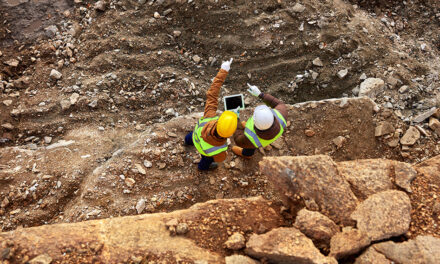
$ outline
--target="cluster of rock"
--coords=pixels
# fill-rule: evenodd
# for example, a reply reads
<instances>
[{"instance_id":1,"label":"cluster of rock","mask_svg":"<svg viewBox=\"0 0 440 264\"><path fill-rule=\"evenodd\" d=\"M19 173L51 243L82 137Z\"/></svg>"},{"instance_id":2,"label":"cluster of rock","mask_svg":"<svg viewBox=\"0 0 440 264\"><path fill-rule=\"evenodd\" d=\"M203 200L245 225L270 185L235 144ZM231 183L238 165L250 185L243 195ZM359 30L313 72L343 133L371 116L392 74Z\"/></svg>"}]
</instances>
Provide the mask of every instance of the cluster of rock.
<instances>
[{"instance_id":1,"label":"cluster of rock","mask_svg":"<svg viewBox=\"0 0 440 264\"><path fill-rule=\"evenodd\" d=\"M342 260L356 256L355 264L372 263L419 263L434 264L440 262L440 239L430 236L418 236L403 242L389 239L398 237L403 241L411 221L411 205L408 193L412 193L411 182L418 173L410 164L383 159L335 162L327 156L294 157L266 157L260 164L261 169L277 186L295 218L292 225L281 216L285 210L262 198L215 200L196 205L188 209L165 214L150 214L21 229L0 234L3 261L29 261L33 263L51 263L55 261L70 261L80 259L84 263L100 260L106 262L130 261L138 264L152 259L173 262L179 260L198 263L256 264L260 263L280 263L335 264ZM429 171L438 174L438 169Z\"/></svg>"},{"instance_id":2,"label":"cluster of rock","mask_svg":"<svg viewBox=\"0 0 440 264\"><path fill-rule=\"evenodd\" d=\"M424 259L419 263L436 263L440 260L438 256L434 257L429 253L433 250L437 250L440 245L440 239L428 236L421 236L403 243L397 243L385 240L407 234L411 221L411 202L408 194L412 192L411 187L411 181L417 176L417 172L411 165L400 162L382 159L335 162L328 156L316 156L300 157L266 157L260 164L261 169L279 190L285 203L290 207L292 212L297 212L294 227L283 230L279 238L288 241L289 236L296 237L299 231L314 242L317 247L323 249L329 249L329 256L339 260L358 254L367 248L369 248L357 258L356 263L377 263L382 260L386 263L409 263L416 258ZM289 255L284 253L281 257L266 254L267 259L277 262ZM400 253L411 248L407 261ZM332 263L330 262L310 261L304 263ZM273 252L283 252L280 248L275 248Z\"/></svg>"},{"instance_id":3,"label":"cluster of rock","mask_svg":"<svg viewBox=\"0 0 440 264\"><path fill-rule=\"evenodd\" d=\"M244 199L216 200L195 205L188 209L166 213L121 217L67 224L61 224L22 229L0 234L0 260L6 263L42 263L46 264L58 262L77 263L148 263L152 261L167 263L176 263L182 261L186 263L244 263L238 261L242 260L251 261L247 256L231 256L225 260L223 244L231 233L231 237L226 244L229 248L240 249L245 241L242 237L238 236L234 233L250 234L260 232L256 222L270 230L284 225L284 221L280 213L272 203L262 198L248 198ZM237 241L231 242L232 238Z\"/></svg>"},{"instance_id":4,"label":"cluster of rock","mask_svg":"<svg viewBox=\"0 0 440 264\"><path fill-rule=\"evenodd\" d=\"M24 227L59 222L69 222L111 217L173 210L209 199L259 196L272 197L274 192L266 177L259 174L256 168L237 156L230 155L220 168L204 177L195 176L200 156L194 148L181 146L182 139L194 126L203 113L195 113L191 115L180 116L165 123L160 123L150 126L139 122L127 133L120 134L121 123L117 123L117 128L105 124L76 127L71 129L62 139L38 136L25 138L26 146L21 146L19 150L15 148L0 148L0 164L10 164L3 172L7 185L0 195L8 196L8 200L0 210L0 223L6 232L20 226ZM277 156L289 153L291 148L296 148L300 152L321 147L331 143L333 135L317 143L301 138L303 128L293 124L301 123L303 118L321 114L324 108L327 115L344 116L346 111L355 112L360 107L371 113L373 105L369 98L345 100L328 100L287 106L291 112L287 125L287 136L278 140L272 145L260 150L254 162L261 156ZM364 138L358 139L359 133L350 133L350 140L369 142L374 145L373 123L371 121L370 131ZM343 134L345 124L325 130L330 135ZM62 202L67 196L70 201L72 196L75 198L67 209ZM69 161L69 166L52 166L59 160ZM247 109L240 114L244 119L251 114L253 109ZM316 127L328 127L323 120L315 120ZM302 141L307 142L307 146L299 147L295 142ZM86 179L88 184L77 190L77 186ZM346 142L345 150L355 147ZM365 119L354 112L352 117ZM314 128L317 136L321 137L320 131ZM115 149L110 142L118 142ZM53 213L64 216L54 218ZM33 151L21 152L28 148ZM364 127L355 130L366 130ZM35 162L27 163L35 158ZM12 159L6 157L18 157Z\"/></svg>"},{"instance_id":5,"label":"cluster of rock","mask_svg":"<svg viewBox=\"0 0 440 264\"><path fill-rule=\"evenodd\" d=\"M411 157L411 148L419 143L421 138L426 137L434 140L440 137L440 109L434 107L429 110L421 113L411 119L410 126L405 131L400 128L396 128L390 121L379 121L375 129L375 136L383 138L384 142L391 148L400 147L402 157L407 158Z\"/></svg>"},{"instance_id":6,"label":"cluster of rock","mask_svg":"<svg viewBox=\"0 0 440 264\"><path fill-rule=\"evenodd\" d=\"M408 136L402 140L401 145L413 145L418 139L421 133L425 136L427 136L425 129L429 127L438 136L440 132L440 121L437 119L440 118L440 111L436 108L437 103L436 99L426 102L422 102L421 104L409 105L405 104L405 102L413 100L414 94L411 88L407 85L402 85L398 90L398 95L399 99L394 99L390 96L382 96L387 87L392 91L400 81L390 76L386 82L379 78L368 78L364 79L360 86L355 88L353 94L360 96L365 96L371 98L380 103L380 102L385 101L382 106L386 109L395 110L394 114L406 122L414 126L409 132ZM415 109L415 111L403 111L408 108ZM391 103L400 103L397 107ZM397 131L395 132L402 134L402 131ZM424 122L429 120L429 123L424 124ZM395 142L390 144L395 147ZM388 132L386 135L395 131ZM379 128L383 128L380 125ZM415 127L418 131L416 132Z\"/></svg>"},{"instance_id":7,"label":"cluster of rock","mask_svg":"<svg viewBox=\"0 0 440 264\"><path fill-rule=\"evenodd\" d=\"M28 107L23 105L23 96L35 97L39 95L40 89L31 85L37 78L41 78L41 76L31 76L33 72L31 68L41 68L43 64L47 63L48 57L53 62L51 68L43 70L47 73L47 79L48 85L57 84L57 82L63 78L62 69L77 62L78 49L82 42L76 38L81 31L83 26L74 21L74 16L70 10L63 10L62 15L63 19L56 25L52 25L44 28L44 33L47 38L39 41L29 48L26 55L17 57L4 62L8 73L15 72L19 73L19 78L9 73L10 77L6 77L0 73L0 90L4 95L3 103L9 110L11 117L16 118L21 114L25 114L29 111ZM44 112L43 108L50 106L51 101L50 97L45 100L40 102L32 115L38 115ZM10 122L1 123L2 128L9 132L17 128ZM14 139L6 133L6 139L10 140ZM63 109L67 106L62 100L61 105ZM34 144L40 140L27 140ZM45 111L51 111L50 107Z\"/></svg>"}]
</instances>

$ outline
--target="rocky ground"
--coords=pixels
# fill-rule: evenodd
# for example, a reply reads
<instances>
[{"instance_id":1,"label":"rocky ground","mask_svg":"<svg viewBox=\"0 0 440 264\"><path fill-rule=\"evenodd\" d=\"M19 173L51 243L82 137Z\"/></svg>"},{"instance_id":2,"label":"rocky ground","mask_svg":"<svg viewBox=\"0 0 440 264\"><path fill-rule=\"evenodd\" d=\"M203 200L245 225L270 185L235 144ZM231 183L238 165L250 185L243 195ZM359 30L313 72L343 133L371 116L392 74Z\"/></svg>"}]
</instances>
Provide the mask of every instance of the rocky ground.
<instances>
[{"instance_id":1,"label":"rocky ground","mask_svg":"<svg viewBox=\"0 0 440 264\"><path fill-rule=\"evenodd\" d=\"M0 4L0 13L5 16L0 26L0 208L2 232L17 228L148 213L169 212L214 199L262 196L278 206L287 200L274 186L273 179L259 171L258 164L264 157L326 155L350 168L352 160L381 158L416 164L440 154L438 139L440 134L439 89L439 42L440 4L436 1L272 1L184 1L180 0L120 1L47 1L3 0ZM260 151L252 161L243 161L230 154L227 160L215 173L199 173L195 165L199 158L194 149L182 146L182 137L192 129L204 105L205 93L222 60L234 57L232 68L221 94L245 93L247 81L289 103L289 127L284 137L272 146ZM412 181L410 199L412 208L410 230L399 240L425 235L440 236L435 216L439 193L437 180L420 167L416 169L421 176ZM246 95L247 110L241 114L246 118L258 101ZM361 201L374 193L354 188L352 193ZM300 209L294 206L282 217L292 220ZM354 179L368 176L370 169ZM394 169L388 168L389 173L394 180Z\"/></svg>"},{"instance_id":2,"label":"rocky ground","mask_svg":"<svg viewBox=\"0 0 440 264\"><path fill-rule=\"evenodd\" d=\"M261 172L276 185L285 206L280 206L261 197L241 199L220 199L194 205L188 209L156 214L110 218L67 224L46 225L0 233L2 258L8 263L114 263L308 263L420 263L433 264L439 261L440 243L438 221L440 214L437 201L427 200L422 202L417 198L421 195L435 195L438 191L424 192L418 189L419 184L415 179L431 179L434 185L439 181L440 161L439 156L414 166L407 163L383 159L363 159L351 161L335 162L327 155L302 156L265 157L260 163Z\"/></svg>"}]
</instances>

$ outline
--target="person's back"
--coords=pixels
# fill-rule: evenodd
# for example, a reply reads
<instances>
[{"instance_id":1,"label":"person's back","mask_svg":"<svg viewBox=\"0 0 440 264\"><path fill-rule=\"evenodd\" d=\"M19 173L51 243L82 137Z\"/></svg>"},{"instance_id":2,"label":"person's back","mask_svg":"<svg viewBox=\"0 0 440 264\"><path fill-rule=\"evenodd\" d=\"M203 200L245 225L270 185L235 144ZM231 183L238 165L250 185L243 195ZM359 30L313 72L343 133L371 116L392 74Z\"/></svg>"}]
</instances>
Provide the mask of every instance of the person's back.
<instances>
[{"instance_id":1,"label":"person's back","mask_svg":"<svg viewBox=\"0 0 440 264\"><path fill-rule=\"evenodd\" d=\"M210 87L207 93L207 99L203 116L196 125L194 130L186 135L185 140L185 145L194 145L202 157L198 165L198 170L205 170L214 169L218 166L215 162L223 162L227 156L227 138L233 135L237 127L237 116L234 112L228 111L223 112L220 117L217 116L218 100L220 89L228 74L232 60L223 63L221 68Z\"/></svg>"},{"instance_id":2,"label":"person's back","mask_svg":"<svg viewBox=\"0 0 440 264\"><path fill-rule=\"evenodd\" d=\"M257 106L251 118L249 118L247 122L239 123L238 128L234 135L234 139L236 146L231 149L235 154L245 158L250 158L259 147L264 147L272 143L280 137L285 131L288 114L287 107L283 102L269 94L262 93L256 86L252 86L248 84L249 86L249 91L251 94L260 98L267 104L258 106Z\"/></svg>"}]
</instances>

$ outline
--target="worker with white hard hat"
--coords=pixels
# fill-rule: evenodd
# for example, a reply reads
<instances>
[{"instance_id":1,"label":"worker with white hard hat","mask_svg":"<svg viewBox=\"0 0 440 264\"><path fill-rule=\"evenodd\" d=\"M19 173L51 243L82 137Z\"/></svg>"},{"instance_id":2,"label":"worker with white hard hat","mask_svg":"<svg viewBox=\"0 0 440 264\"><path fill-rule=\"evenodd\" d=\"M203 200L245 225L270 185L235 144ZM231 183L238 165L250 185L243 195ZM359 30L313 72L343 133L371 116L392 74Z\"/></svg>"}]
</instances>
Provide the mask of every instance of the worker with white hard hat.
<instances>
[{"instance_id":1,"label":"worker with white hard hat","mask_svg":"<svg viewBox=\"0 0 440 264\"><path fill-rule=\"evenodd\" d=\"M254 96L261 98L266 105L258 105L255 109L252 117L245 122L239 123L236 131L234 135L234 140L237 146L233 146L232 150L235 154L244 158L250 159L256 149L270 145L282 135L286 128L288 112L286 106L283 102L269 94L262 93L257 86L248 84L249 87L248 92Z\"/></svg>"}]
</instances>

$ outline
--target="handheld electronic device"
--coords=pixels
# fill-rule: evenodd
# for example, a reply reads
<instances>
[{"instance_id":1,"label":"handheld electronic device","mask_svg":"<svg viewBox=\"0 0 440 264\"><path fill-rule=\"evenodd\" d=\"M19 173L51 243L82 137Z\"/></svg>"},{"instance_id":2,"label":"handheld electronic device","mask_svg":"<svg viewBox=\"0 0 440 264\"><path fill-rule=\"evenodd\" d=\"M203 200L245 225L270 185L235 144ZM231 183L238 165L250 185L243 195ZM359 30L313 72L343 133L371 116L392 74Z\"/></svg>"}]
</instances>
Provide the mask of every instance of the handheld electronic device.
<instances>
[{"instance_id":1,"label":"handheld electronic device","mask_svg":"<svg viewBox=\"0 0 440 264\"><path fill-rule=\"evenodd\" d=\"M238 94L234 95L226 96L223 98L224 102L225 111L227 110L231 111L236 109L240 106L240 110L245 109L243 94Z\"/></svg>"}]
</instances>

